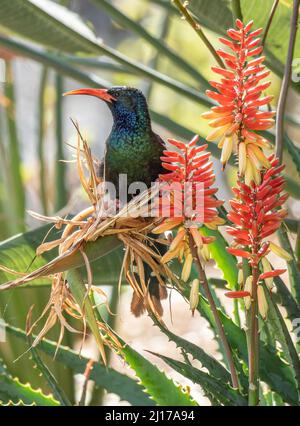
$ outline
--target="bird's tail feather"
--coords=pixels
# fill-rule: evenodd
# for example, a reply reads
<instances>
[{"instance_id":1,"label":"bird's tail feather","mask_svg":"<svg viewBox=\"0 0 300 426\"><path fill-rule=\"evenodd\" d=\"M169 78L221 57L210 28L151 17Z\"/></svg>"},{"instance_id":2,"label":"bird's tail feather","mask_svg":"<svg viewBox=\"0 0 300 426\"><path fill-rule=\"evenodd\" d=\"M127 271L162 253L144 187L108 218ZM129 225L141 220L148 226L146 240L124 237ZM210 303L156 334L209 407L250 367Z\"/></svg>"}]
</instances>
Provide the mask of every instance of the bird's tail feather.
<instances>
[{"instance_id":1,"label":"bird's tail feather","mask_svg":"<svg viewBox=\"0 0 300 426\"><path fill-rule=\"evenodd\" d=\"M143 298L135 292L134 292L131 303L131 311L135 317L139 317L146 312L149 307L153 306L156 313L161 317L163 314L163 308L160 300L166 299L168 294L167 293L167 289L156 281L149 281L148 291L147 295Z\"/></svg>"},{"instance_id":2,"label":"bird's tail feather","mask_svg":"<svg viewBox=\"0 0 300 426\"><path fill-rule=\"evenodd\" d=\"M161 318L163 314L163 308L160 300L166 299L168 295L166 287L161 285L158 281L156 277L151 274L151 270L148 264L144 264L146 282L148 282L148 291L146 296L142 297L138 293L134 292L131 303L131 311L135 317L139 317L149 309L155 311ZM161 255L163 255L166 250L166 246L157 243L155 244Z\"/></svg>"}]
</instances>

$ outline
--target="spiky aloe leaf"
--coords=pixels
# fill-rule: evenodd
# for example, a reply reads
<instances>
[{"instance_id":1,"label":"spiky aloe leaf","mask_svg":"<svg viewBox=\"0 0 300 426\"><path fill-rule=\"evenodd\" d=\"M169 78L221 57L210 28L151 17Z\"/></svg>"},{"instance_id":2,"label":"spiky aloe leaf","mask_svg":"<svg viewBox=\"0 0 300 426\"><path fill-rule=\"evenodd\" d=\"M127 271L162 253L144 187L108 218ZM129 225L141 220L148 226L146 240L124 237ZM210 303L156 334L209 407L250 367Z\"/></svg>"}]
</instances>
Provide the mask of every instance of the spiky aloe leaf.
<instances>
[{"instance_id":1,"label":"spiky aloe leaf","mask_svg":"<svg viewBox=\"0 0 300 426\"><path fill-rule=\"evenodd\" d=\"M23 406L21 407L26 406L35 406L35 404L34 403L28 404L26 404L22 401L17 402L19 403L14 403L13 401L9 401L6 403L2 403L2 401L0 401L0 406L5 406L3 407L12 406L16 406L18 407Z\"/></svg>"},{"instance_id":2,"label":"spiky aloe leaf","mask_svg":"<svg viewBox=\"0 0 300 426\"><path fill-rule=\"evenodd\" d=\"M194 359L200 361L203 367L209 371L210 375L220 380L224 383L230 383L231 379L230 374L222 364L212 357L207 354L202 348L176 335L169 330L165 327L158 321L154 318L152 318L155 323L160 329L169 339L169 340L174 342L176 345L178 347L185 351L186 353L191 355Z\"/></svg>"},{"instance_id":3,"label":"spiky aloe leaf","mask_svg":"<svg viewBox=\"0 0 300 426\"><path fill-rule=\"evenodd\" d=\"M14 378L9 375L4 374L0 374L0 401L3 403L7 403L12 402L17 405L21 400L23 404L31 405L32 404L43 406L58 406L60 405L58 401L54 399L52 395L45 395L40 389L38 390L33 389L29 383L25 384L21 383L18 378Z\"/></svg>"},{"instance_id":4,"label":"spiky aloe leaf","mask_svg":"<svg viewBox=\"0 0 300 426\"><path fill-rule=\"evenodd\" d=\"M45 395L40 389L34 390L29 383L23 385L18 379L11 376L1 361L0 366L0 405L14 405L18 404L27 405L54 406L60 406L59 402L51 395Z\"/></svg>"},{"instance_id":5,"label":"spiky aloe leaf","mask_svg":"<svg viewBox=\"0 0 300 426\"><path fill-rule=\"evenodd\" d=\"M282 349L282 353L284 357L287 361L293 373L294 382L298 392L298 403L300 403L300 364L299 355L298 355L285 322L277 306L272 299L267 289L265 289L265 293L268 304L268 323L272 327L273 331L274 338L280 343Z\"/></svg>"},{"instance_id":6,"label":"spiky aloe leaf","mask_svg":"<svg viewBox=\"0 0 300 426\"><path fill-rule=\"evenodd\" d=\"M90 379L94 381L96 385L105 389L109 392L113 393L119 396L122 400L127 401L133 405L139 406L146 405L154 405L153 401L149 399L148 395L144 391L143 387L139 385L136 381L124 374L122 374L111 368L103 366L100 362L96 362L91 372ZM56 354L57 344L47 339L43 339L37 346L37 349L50 356L55 358L58 362L72 369L77 374L83 374L89 359L82 356L80 357L78 353L67 347L61 345ZM26 342L27 337L25 332L6 323L6 331L11 335L13 335Z\"/></svg>"},{"instance_id":7,"label":"spiky aloe leaf","mask_svg":"<svg viewBox=\"0 0 300 426\"><path fill-rule=\"evenodd\" d=\"M56 379L45 363L44 363L39 354L36 348L32 346L33 340L30 334L27 337L28 345L29 345L32 358L36 366L46 380L49 386L52 391L54 396L62 406L70 406L72 405L65 393L63 388L59 385Z\"/></svg>"},{"instance_id":8,"label":"spiky aloe leaf","mask_svg":"<svg viewBox=\"0 0 300 426\"><path fill-rule=\"evenodd\" d=\"M300 305L300 288L299 284L300 280L300 270L298 266L297 261L286 230L283 224L279 230L278 229L278 234L281 246L292 256L291 260L287 262L288 271L290 280L291 290L293 295L297 301L298 305Z\"/></svg>"},{"instance_id":9,"label":"spiky aloe leaf","mask_svg":"<svg viewBox=\"0 0 300 426\"><path fill-rule=\"evenodd\" d=\"M261 360L260 365L260 373L261 379L269 385L271 389L280 394L284 400L286 402L292 405L297 405L298 401L297 396L297 390L293 376L290 367L278 357L276 352L261 342L260 353ZM229 317L219 310L219 314L231 347L232 349L243 362L247 364L248 356L245 332L234 323ZM217 336L217 331L215 326L214 319L209 306L205 298L201 296L199 301L198 308L199 313L206 318ZM186 296L188 295L186 291Z\"/></svg>"},{"instance_id":10,"label":"spiky aloe leaf","mask_svg":"<svg viewBox=\"0 0 300 426\"><path fill-rule=\"evenodd\" d=\"M179 386L178 386L152 363L128 345L125 344L121 352L129 366L134 370L142 385L145 387L146 391L157 404L161 406L197 406L198 404L192 399L190 395Z\"/></svg>"},{"instance_id":11,"label":"spiky aloe leaf","mask_svg":"<svg viewBox=\"0 0 300 426\"><path fill-rule=\"evenodd\" d=\"M41 256L35 257L35 253L37 248L43 241L51 227L52 226L46 225L31 231L23 233L8 239L0 243L0 264L17 272L32 272L54 260L57 255L56 248L48 252L44 252ZM94 242L86 243L85 251L91 264L94 282L96 284L110 284L115 283L119 278L110 271L117 270L116 266L122 264L122 245L118 238L101 238ZM63 261L57 262L56 271L65 270L71 267L78 267L83 266L80 270L84 277L86 276L86 270L83 258L80 252L70 256ZM0 271L0 283L6 282L17 277L8 272ZM60 238L61 231L53 229L47 238L47 242ZM49 285L50 279L37 278L29 284L34 285Z\"/></svg>"},{"instance_id":12,"label":"spiky aloe leaf","mask_svg":"<svg viewBox=\"0 0 300 426\"><path fill-rule=\"evenodd\" d=\"M285 144L288 151L296 167L299 174L300 176L300 150L292 141L286 133L285 136Z\"/></svg>"},{"instance_id":13,"label":"spiky aloe leaf","mask_svg":"<svg viewBox=\"0 0 300 426\"><path fill-rule=\"evenodd\" d=\"M188 364L178 361L166 356L159 354L151 352L166 362L170 366L175 370L193 382L200 385L203 389L205 393L209 398L212 396L214 402L218 401L220 405L224 405L243 406L247 405L247 400L242 396L235 390L225 383L222 382L208 374L201 371Z\"/></svg>"},{"instance_id":14,"label":"spiky aloe leaf","mask_svg":"<svg viewBox=\"0 0 300 426\"><path fill-rule=\"evenodd\" d=\"M227 252L226 248L228 245L225 239L221 233L217 230L211 230L203 226L202 231L206 236L213 236L216 240L209 245L209 249L212 257L215 261L219 269L223 272L223 276L228 285L229 288L233 290L238 290L238 274L237 261L236 257L231 254ZM235 298L234 303L234 318L237 325L240 325L240 319L238 302Z\"/></svg>"},{"instance_id":15,"label":"spiky aloe leaf","mask_svg":"<svg viewBox=\"0 0 300 426\"><path fill-rule=\"evenodd\" d=\"M225 239L219 231L211 230L205 227L200 230L207 236L211 236L215 237L215 241L209 244L209 249L211 253L212 257L215 261L218 267L223 273L224 280L228 282L229 288L233 290L237 289L237 282L238 276L237 261L236 257L227 252L226 248L228 245Z\"/></svg>"},{"instance_id":16,"label":"spiky aloe leaf","mask_svg":"<svg viewBox=\"0 0 300 426\"><path fill-rule=\"evenodd\" d=\"M277 289L277 293L279 296L281 305L285 308L287 313L287 317L291 320L295 319L296 318L300 318L300 307L297 303L290 291L289 289L280 277L279 276L274 278L274 282Z\"/></svg>"}]
</instances>

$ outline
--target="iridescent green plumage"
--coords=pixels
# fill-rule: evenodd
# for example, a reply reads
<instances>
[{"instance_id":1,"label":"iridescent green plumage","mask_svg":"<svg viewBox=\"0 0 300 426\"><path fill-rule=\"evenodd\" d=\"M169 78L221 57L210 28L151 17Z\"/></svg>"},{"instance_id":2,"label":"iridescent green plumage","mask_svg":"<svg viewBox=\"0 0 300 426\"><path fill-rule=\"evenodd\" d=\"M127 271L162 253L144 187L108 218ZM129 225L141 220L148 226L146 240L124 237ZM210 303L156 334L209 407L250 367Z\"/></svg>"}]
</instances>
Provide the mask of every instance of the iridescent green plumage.
<instances>
[{"instance_id":1,"label":"iridescent green plumage","mask_svg":"<svg viewBox=\"0 0 300 426\"><path fill-rule=\"evenodd\" d=\"M148 187L157 180L159 173L163 172L160 158L163 154L165 147L164 143L160 137L152 131L148 108L146 100L142 92L135 88L121 87L115 87L107 91L116 99L107 103L113 115L113 125L112 130L106 142L105 165L105 180L113 183L117 188L119 181L119 174L127 174L128 185L134 182L144 182Z\"/></svg>"}]
</instances>

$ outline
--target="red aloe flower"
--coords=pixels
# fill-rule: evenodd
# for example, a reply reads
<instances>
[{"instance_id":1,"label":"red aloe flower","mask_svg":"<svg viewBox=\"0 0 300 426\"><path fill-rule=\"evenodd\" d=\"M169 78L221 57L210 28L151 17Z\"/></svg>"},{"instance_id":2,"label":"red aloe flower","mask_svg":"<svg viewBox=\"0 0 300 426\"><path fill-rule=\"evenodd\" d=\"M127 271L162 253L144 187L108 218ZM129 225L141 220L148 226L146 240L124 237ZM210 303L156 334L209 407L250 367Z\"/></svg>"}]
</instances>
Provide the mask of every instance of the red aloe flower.
<instances>
[{"instance_id":1,"label":"red aloe flower","mask_svg":"<svg viewBox=\"0 0 300 426\"><path fill-rule=\"evenodd\" d=\"M270 169L261 169L261 183L257 185L253 182L249 185L238 180L238 187L233 188L235 195L235 199L230 202L232 209L228 214L228 218L234 225L227 228L227 233L233 236L234 240L232 246L228 248L228 252L236 256L248 259L249 263L254 269L258 269L260 263L264 272L258 277L258 281L264 280L270 289L272 285L272 277L282 274L285 270L284 269L272 270L266 257L270 251L272 251L287 260L290 258L287 252L267 239L281 226L282 221L287 214L287 211L281 207L288 198L288 194L282 194L284 183L284 179L280 174L284 167L279 165L279 160L272 155L267 159L270 163ZM243 289L250 292L251 284ZM229 295L234 298L234 293Z\"/></svg>"},{"instance_id":2,"label":"red aloe flower","mask_svg":"<svg viewBox=\"0 0 300 426\"><path fill-rule=\"evenodd\" d=\"M164 168L170 172L160 176L161 189L162 195L160 199L160 215L164 217L163 222L152 232L161 233L179 227L178 233L172 242L168 251L163 257L163 262L167 262L175 257L185 258L182 274L182 279L186 281L189 276L192 263L192 257L189 247L189 235L191 235L199 252L205 260L209 258L209 253L207 245L213 241L213 237L206 237L201 232L202 223L213 230L225 222L218 215L217 208L224 202L213 198L218 189L211 187L215 180L209 153L204 152L208 145L196 146L199 136L195 136L188 144L172 139L168 139L169 144L176 148L176 151L165 150L162 159Z\"/></svg>"},{"instance_id":3,"label":"red aloe flower","mask_svg":"<svg viewBox=\"0 0 300 426\"><path fill-rule=\"evenodd\" d=\"M160 175L161 189L163 193L161 200L161 208L171 205L170 215L172 219L168 218L163 222L180 224L188 221L195 225L204 223L208 226L214 228L221 223L216 208L222 205L224 202L213 198L218 189L210 187L215 182L215 177L212 168L212 163L209 159L211 154L205 151L207 144L200 146L196 146L199 137L195 136L188 144L172 139L168 139L169 144L177 149L177 151L164 150L164 157L161 157L162 165L169 173Z\"/></svg>"},{"instance_id":4,"label":"red aloe flower","mask_svg":"<svg viewBox=\"0 0 300 426\"><path fill-rule=\"evenodd\" d=\"M263 49L257 36L261 33L262 29L251 31L253 20L245 26L240 20L236 20L236 29L229 29L227 33L231 40L223 38L218 39L232 52L228 53L221 49L217 51L219 55L224 61L228 69L212 67L213 71L222 77L220 82L213 81L209 82L217 91L208 90L206 94L221 105L212 107L210 112L204 113L203 117L210 120L209 125L215 129L207 137L207 141L219 141L219 146L222 150L221 160L224 168L233 151L237 151L239 156L239 171L242 175L246 174L246 179L249 183L253 180L258 184L260 175L258 171L262 166L269 167L269 163L261 148L268 148L269 144L267 140L253 131L267 130L274 125L273 117L275 113L271 111L260 111L260 107L266 105L272 100L272 96L261 96L265 89L269 88L270 82L262 82L270 73L263 64L264 57L260 55Z\"/></svg>"}]
</instances>

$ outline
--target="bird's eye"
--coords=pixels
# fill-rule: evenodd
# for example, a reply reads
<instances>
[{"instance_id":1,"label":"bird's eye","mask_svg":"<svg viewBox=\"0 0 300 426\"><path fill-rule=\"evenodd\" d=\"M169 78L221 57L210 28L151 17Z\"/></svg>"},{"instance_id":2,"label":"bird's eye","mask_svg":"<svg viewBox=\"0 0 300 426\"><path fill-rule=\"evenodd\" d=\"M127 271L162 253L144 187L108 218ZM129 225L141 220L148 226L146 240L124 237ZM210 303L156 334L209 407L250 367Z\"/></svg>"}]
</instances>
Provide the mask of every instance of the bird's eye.
<instances>
[{"instance_id":1,"label":"bird's eye","mask_svg":"<svg viewBox=\"0 0 300 426\"><path fill-rule=\"evenodd\" d=\"M133 110L134 109L136 105L136 101L135 98L128 96L127 96L122 99L122 101L123 105L129 109Z\"/></svg>"}]
</instances>

